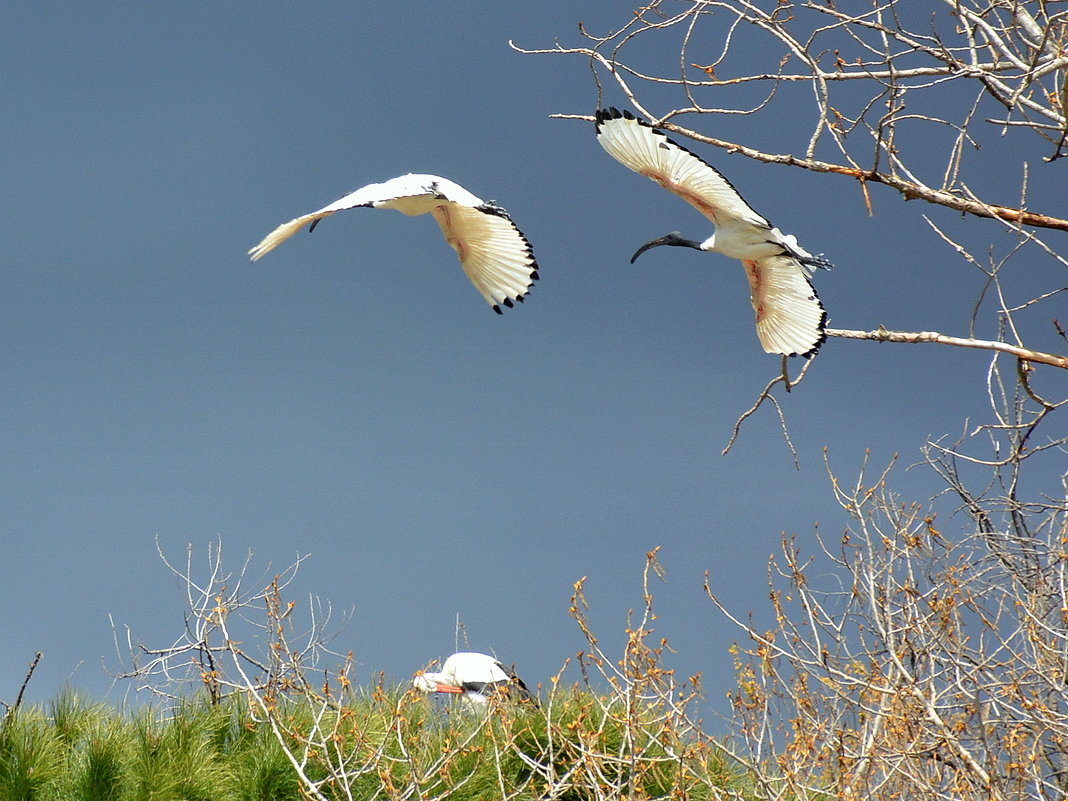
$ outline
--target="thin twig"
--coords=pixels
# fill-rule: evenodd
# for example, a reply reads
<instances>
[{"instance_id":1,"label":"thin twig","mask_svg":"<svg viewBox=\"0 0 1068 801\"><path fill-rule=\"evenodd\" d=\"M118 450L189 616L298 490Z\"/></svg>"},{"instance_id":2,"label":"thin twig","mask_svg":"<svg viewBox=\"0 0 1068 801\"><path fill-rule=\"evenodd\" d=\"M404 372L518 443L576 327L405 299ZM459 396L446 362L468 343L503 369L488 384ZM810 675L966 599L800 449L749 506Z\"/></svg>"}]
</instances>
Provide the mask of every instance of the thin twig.
<instances>
[{"instance_id":1,"label":"thin twig","mask_svg":"<svg viewBox=\"0 0 1068 801\"><path fill-rule=\"evenodd\" d=\"M12 715L16 713L21 706L25 692L35 670L43 656L43 652L37 651L30 665L27 673L21 685L14 704L8 711L7 714Z\"/></svg>"}]
</instances>

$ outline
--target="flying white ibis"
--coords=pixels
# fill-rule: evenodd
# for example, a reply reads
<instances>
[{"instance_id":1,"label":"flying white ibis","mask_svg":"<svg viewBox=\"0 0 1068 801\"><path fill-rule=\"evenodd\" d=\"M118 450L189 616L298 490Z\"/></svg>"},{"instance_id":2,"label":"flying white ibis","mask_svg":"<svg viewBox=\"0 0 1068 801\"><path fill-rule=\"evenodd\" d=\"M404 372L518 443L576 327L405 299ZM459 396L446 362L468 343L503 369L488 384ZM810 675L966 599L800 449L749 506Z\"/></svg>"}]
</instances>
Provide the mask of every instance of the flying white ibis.
<instances>
[{"instance_id":1,"label":"flying white ibis","mask_svg":"<svg viewBox=\"0 0 1068 801\"><path fill-rule=\"evenodd\" d=\"M821 255L815 257L801 247L794 236L783 234L746 203L732 184L713 167L628 111L609 108L596 111L595 124L598 142L614 159L688 202L716 226L712 236L700 243L683 238L677 230L643 245L632 255L631 264L649 248L664 245L682 246L722 254L742 261L750 287L751 302L755 312L757 335L767 353L812 356L825 338L826 313L809 279L816 268L830 269L831 263Z\"/></svg>"},{"instance_id":2,"label":"flying white ibis","mask_svg":"<svg viewBox=\"0 0 1068 801\"><path fill-rule=\"evenodd\" d=\"M465 701L484 705L488 698L501 693L517 700L533 700L533 696L523 682L514 671L493 657L486 654L471 652L459 652L448 657L439 672L425 672L414 677L413 684L420 691L459 694Z\"/></svg>"},{"instance_id":3,"label":"flying white ibis","mask_svg":"<svg viewBox=\"0 0 1068 801\"><path fill-rule=\"evenodd\" d=\"M395 209L406 215L432 214L450 246L456 251L464 271L479 292L497 313L501 314L501 306L512 307L514 301L522 301L538 276L538 269L531 245L503 208L492 202L485 202L451 180L432 175L408 174L384 182L367 185L314 212L303 215L279 226L248 252L252 261L258 260L310 222L309 231L313 230L320 220L338 211L361 207Z\"/></svg>"}]
</instances>

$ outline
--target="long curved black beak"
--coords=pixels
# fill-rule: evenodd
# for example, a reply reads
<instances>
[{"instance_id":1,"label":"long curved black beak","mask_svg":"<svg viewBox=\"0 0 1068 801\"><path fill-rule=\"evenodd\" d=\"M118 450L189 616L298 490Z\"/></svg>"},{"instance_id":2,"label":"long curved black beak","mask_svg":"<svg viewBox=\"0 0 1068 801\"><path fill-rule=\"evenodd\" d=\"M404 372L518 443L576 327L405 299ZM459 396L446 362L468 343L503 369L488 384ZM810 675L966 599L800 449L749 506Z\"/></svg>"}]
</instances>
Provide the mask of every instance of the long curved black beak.
<instances>
[{"instance_id":1,"label":"long curved black beak","mask_svg":"<svg viewBox=\"0 0 1068 801\"><path fill-rule=\"evenodd\" d=\"M694 241L683 238L680 232L674 231L656 239L650 241L641 246L633 255L629 261L632 265L640 255L651 248L659 246L677 246L688 247L699 250L701 249L700 244Z\"/></svg>"}]
</instances>

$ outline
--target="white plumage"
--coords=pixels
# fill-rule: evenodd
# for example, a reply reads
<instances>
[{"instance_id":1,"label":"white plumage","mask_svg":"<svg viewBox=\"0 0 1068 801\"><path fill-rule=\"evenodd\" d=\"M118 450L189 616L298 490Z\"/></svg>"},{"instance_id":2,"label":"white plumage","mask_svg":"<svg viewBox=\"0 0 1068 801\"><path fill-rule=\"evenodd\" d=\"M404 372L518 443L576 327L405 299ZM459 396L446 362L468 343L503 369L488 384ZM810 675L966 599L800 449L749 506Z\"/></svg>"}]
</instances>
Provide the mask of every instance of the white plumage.
<instances>
[{"instance_id":1,"label":"white plumage","mask_svg":"<svg viewBox=\"0 0 1068 801\"><path fill-rule=\"evenodd\" d=\"M757 336L767 353L812 356L825 338L826 313L809 279L817 267L830 268L830 262L801 248L794 236L783 234L746 203L732 184L713 167L648 124L635 118L630 112L610 108L597 110L595 124L598 142L616 160L688 202L716 226L712 236L700 243L685 239L676 231L642 245L631 259L631 263L647 249L661 245L684 246L740 259L745 269L756 319Z\"/></svg>"},{"instance_id":2,"label":"white plumage","mask_svg":"<svg viewBox=\"0 0 1068 801\"><path fill-rule=\"evenodd\" d=\"M516 699L533 699L532 695L521 679L509 668L490 655L473 652L459 652L448 657L439 672L425 672L415 676L413 682L415 687L424 692L432 692L460 694L465 701L483 705L489 697L503 692Z\"/></svg>"},{"instance_id":3,"label":"white plumage","mask_svg":"<svg viewBox=\"0 0 1068 801\"><path fill-rule=\"evenodd\" d=\"M492 202L485 202L454 182L438 176L421 174L408 174L384 182L367 185L314 212L303 215L279 226L248 252L252 261L256 261L308 224L312 231L320 220L338 211L361 207L394 209L408 215L431 214L438 223L447 242L456 251L464 271L479 292L497 313L501 314L501 306L512 307L514 301L522 301L538 276L538 268L530 243L504 210Z\"/></svg>"}]
</instances>

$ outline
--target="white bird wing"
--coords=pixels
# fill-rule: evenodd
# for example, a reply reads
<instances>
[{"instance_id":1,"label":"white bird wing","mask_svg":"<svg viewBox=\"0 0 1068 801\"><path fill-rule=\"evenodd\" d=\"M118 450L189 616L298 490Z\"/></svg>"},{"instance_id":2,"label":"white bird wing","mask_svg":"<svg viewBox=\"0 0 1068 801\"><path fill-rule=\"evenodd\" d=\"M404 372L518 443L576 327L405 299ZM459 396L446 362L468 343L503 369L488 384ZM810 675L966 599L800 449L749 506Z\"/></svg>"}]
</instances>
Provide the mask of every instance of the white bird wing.
<instances>
[{"instance_id":1,"label":"white bird wing","mask_svg":"<svg viewBox=\"0 0 1068 801\"><path fill-rule=\"evenodd\" d=\"M662 187L683 199L716 225L722 223L728 217L763 228L770 228L769 222L748 205L732 184L712 166L647 123L636 118L629 112L610 107L596 111L597 140L612 157L633 171L649 178Z\"/></svg>"},{"instance_id":2,"label":"white bird wing","mask_svg":"<svg viewBox=\"0 0 1068 801\"><path fill-rule=\"evenodd\" d=\"M455 250L465 273L475 287L497 313L501 313L500 306L513 307L513 301L522 302L533 284L539 277L537 264L530 243L503 209L487 203L474 208L458 204L450 203L436 206L432 212L450 246Z\"/></svg>"},{"instance_id":3,"label":"white bird wing","mask_svg":"<svg viewBox=\"0 0 1068 801\"><path fill-rule=\"evenodd\" d=\"M826 337L825 331L826 313L816 292L807 278L805 270L798 260L788 255L776 255L757 260L742 260L750 286L751 302L755 313L757 334L765 352L789 355L799 354L806 357L813 356Z\"/></svg>"},{"instance_id":4,"label":"white bird wing","mask_svg":"<svg viewBox=\"0 0 1068 801\"><path fill-rule=\"evenodd\" d=\"M391 208L413 216L429 212L435 217L449 245L456 251L466 275L495 311L501 313L501 305L512 307L514 301L522 301L538 276L538 267L530 243L503 209L491 203L486 203L454 182L432 175L409 174L381 183L367 185L314 212L303 215L280 225L248 252L251 260L255 262L308 224L314 225L320 220L339 211L360 207Z\"/></svg>"},{"instance_id":5,"label":"white bird wing","mask_svg":"<svg viewBox=\"0 0 1068 801\"><path fill-rule=\"evenodd\" d=\"M385 182L370 184L352 192L316 211L300 216L278 226L257 245L249 250L248 254L253 262L258 260L299 231L306 224L312 224L339 211L362 207L372 207L376 204L399 200L406 197L431 196L428 187L409 181L413 176L402 176Z\"/></svg>"}]
</instances>

